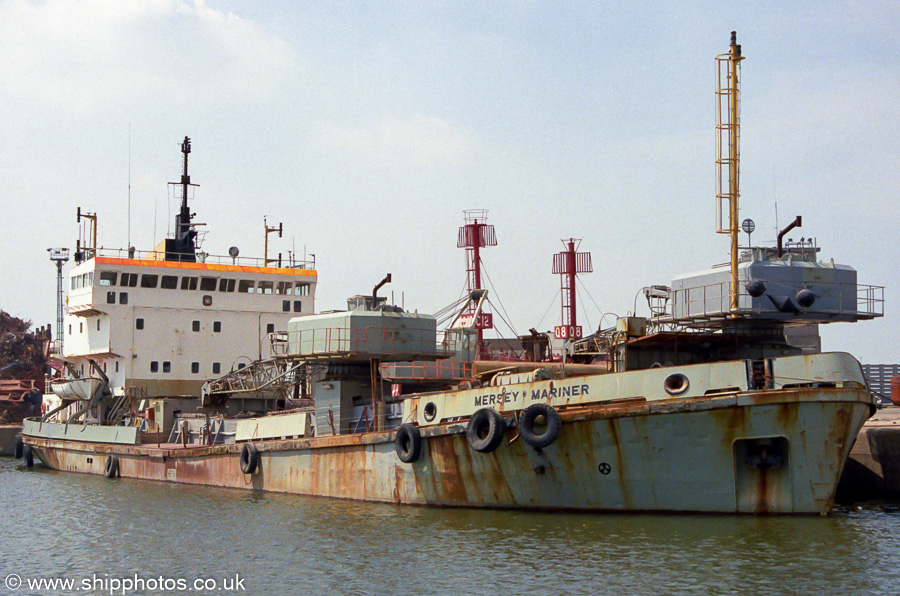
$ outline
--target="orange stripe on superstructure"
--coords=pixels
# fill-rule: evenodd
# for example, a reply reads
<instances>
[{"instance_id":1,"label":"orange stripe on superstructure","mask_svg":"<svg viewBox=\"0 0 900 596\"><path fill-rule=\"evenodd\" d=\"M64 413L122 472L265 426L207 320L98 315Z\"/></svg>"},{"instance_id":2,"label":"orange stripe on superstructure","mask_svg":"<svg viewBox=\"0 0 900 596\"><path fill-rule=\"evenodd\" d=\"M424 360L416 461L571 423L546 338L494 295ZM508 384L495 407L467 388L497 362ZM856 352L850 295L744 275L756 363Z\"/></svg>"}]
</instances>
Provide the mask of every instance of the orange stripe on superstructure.
<instances>
[{"instance_id":1,"label":"orange stripe on superstructure","mask_svg":"<svg viewBox=\"0 0 900 596\"><path fill-rule=\"evenodd\" d=\"M98 257L94 258L97 264L142 267L160 267L200 271L232 272L243 273L259 273L281 275L317 276L316 270L235 265L184 262L144 259L135 259L108 257Z\"/></svg>"}]
</instances>

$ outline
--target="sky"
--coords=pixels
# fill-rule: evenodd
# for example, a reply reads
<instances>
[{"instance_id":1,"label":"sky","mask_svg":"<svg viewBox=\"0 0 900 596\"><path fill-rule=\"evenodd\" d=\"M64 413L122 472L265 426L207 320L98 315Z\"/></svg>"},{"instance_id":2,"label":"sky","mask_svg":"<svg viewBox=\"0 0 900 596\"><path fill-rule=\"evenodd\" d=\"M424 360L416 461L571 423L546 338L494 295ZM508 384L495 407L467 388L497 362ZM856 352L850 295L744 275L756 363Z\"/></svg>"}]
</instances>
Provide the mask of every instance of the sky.
<instances>
[{"instance_id":1,"label":"sky","mask_svg":"<svg viewBox=\"0 0 900 596\"><path fill-rule=\"evenodd\" d=\"M549 329L560 322L559 278L551 273L552 257L571 236L592 256L593 272L579 277L579 322L588 330L614 323L612 315L648 314L640 289L729 260L729 238L716 234L715 101L717 54L727 53L733 29L743 49L741 96L741 217L755 220L754 244L773 244L777 230L801 214L804 226L790 235L816 238L822 258L855 267L861 284L884 286L884 318L822 327L823 350L849 351L865 363L900 363L900 327L897 313L898 143L900 136L900 4L893 1L777 2L360 1L108 0L0 0L0 190L4 212L0 249L0 308L37 326L55 322L56 272L46 249L76 246L76 209L98 213L100 246L149 250L171 230L177 206L166 185L180 176L182 138L191 136L190 174L199 187L190 207L207 227L202 250L221 256L237 245L243 256L262 256L266 222L285 227L282 239L270 238L270 253L315 254L318 274L317 310L344 308L347 296L367 292L390 271L394 280L379 292L409 309L432 314L459 299L466 282L465 253L455 245L466 209L486 209L499 243L482 251L495 318L502 335Z\"/></svg>"}]
</instances>

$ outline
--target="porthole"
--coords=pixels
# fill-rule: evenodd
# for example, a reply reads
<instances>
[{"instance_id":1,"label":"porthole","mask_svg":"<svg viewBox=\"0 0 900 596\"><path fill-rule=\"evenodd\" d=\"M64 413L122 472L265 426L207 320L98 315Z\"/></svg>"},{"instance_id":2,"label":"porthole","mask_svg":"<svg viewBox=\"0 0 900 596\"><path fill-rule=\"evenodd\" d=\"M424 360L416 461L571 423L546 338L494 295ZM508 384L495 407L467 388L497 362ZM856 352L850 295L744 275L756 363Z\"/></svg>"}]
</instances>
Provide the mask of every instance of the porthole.
<instances>
[{"instance_id":1,"label":"porthole","mask_svg":"<svg viewBox=\"0 0 900 596\"><path fill-rule=\"evenodd\" d=\"M202 298L202 304L207 307L212 305L213 300L211 295L204 295Z\"/></svg>"},{"instance_id":2,"label":"porthole","mask_svg":"<svg viewBox=\"0 0 900 596\"><path fill-rule=\"evenodd\" d=\"M671 395L679 395L685 392L689 387L689 380L684 374L678 373L674 373L665 378L664 384L664 388L667 393Z\"/></svg>"},{"instance_id":3,"label":"porthole","mask_svg":"<svg viewBox=\"0 0 900 596\"><path fill-rule=\"evenodd\" d=\"M431 422L435 419L437 411L436 404L433 402L428 402L424 408L424 417L427 422Z\"/></svg>"}]
</instances>

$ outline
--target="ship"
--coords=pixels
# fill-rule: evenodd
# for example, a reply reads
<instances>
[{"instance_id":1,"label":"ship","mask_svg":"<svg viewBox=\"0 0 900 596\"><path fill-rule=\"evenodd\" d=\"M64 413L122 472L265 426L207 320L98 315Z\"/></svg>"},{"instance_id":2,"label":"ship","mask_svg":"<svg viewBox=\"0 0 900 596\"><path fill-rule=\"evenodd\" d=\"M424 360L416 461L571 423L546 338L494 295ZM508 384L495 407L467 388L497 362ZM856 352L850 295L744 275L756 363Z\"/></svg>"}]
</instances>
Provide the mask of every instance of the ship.
<instances>
[{"instance_id":1,"label":"ship","mask_svg":"<svg viewBox=\"0 0 900 596\"><path fill-rule=\"evenodd\" d=\"M738 247L737 66L742 57L734 33L728 54L720 55L721 151L720 230L732 239L731 263L645 288L650 317L622 316L613 327L567 341L561 359L542 358L537 350L517 361L485 360L478 327L487 291L476 287L449 326L439 331L437 317L391 305L378 292L390 274L368 294L349 298L346 310L286 313L283 327L263 327L251 311L267 300L277 308L294 300L278 290L281 276L292 285L315 282L313 270L215 268L187 243L188 227L153 261L107 260L95 253L73 270L68 316L110 344L98 350L90 335L64 355L69 379L100 379L52 411L25 421L21 439L28 464L36 458L53 469L101 475L409 505L601 512L681 512L775 514L825 514L831 510L838 480L854 439L877 405L856 358L841 352L806 354L787 340L786 332L796 326L872 319L883 315L883 288L859 285L852 267L817 260L817 246ZM250 337L231 337L237 346L268 354L202 382L165 384L165 372L152 366L171 358L168 371L205 356L204 367L226 360L224 346L175 343L191 337L189 321L199 319L201 329L225 316L224 305L236 308L226 326L249 326ZM151 319L161 332L186 325L165 342L136 347L114 342L102 322L113 319L137 339ZM251 279L274 290L243 296L261 302L231 303L240 293L222 293L223 279ZM183 312L153 314L159 294L184 295ZM168 290L136 284L138 275L173 276ZM127 305L117 300L123 274L129 276ZM183 280L219 277L206 290ZM151 348L174 344L181 350L157 356Z\"/></svg>"}]
</instances>

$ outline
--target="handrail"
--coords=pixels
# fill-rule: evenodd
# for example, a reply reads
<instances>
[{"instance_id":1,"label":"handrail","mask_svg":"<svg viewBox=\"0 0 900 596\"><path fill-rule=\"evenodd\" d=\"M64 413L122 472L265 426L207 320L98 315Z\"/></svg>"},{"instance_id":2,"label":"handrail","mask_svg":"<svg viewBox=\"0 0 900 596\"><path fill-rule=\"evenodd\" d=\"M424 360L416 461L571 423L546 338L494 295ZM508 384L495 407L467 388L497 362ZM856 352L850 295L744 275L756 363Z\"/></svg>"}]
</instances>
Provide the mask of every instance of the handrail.
<instances>
[{"instance_id":1,"label":"handrail","mask_svg":"<svg viewBox=\"0 0 900 596\"><path fill-rule=\"evenodd\" d=\"M197 263L262 267L271 267L264 258L248 257L233 257L229 255L217 255L201 252L197 254ZM165 262L163 258L164 253L156 250L143 251L124 249L116 249L100 247L94 251L93 257L102 257L141 260L161 261ZM315 270L315 257L307 260L295 259L286 259L274 266L280 268Z\"/></svg>"}]
</instances>

